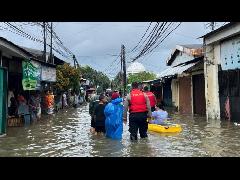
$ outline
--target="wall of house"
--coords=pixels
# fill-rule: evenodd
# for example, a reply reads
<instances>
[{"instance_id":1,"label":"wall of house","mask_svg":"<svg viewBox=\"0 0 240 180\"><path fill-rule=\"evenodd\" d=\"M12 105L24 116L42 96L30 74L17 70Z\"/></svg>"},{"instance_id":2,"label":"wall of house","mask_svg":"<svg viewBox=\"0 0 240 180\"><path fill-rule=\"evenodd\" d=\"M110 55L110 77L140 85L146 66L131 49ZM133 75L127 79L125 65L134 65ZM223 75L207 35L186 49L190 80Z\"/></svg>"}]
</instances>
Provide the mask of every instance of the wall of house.
<instances>
[{"instance_id":1,"label":"wall of house","mask_svg":"<svg viewBox=\"0 0 240 180\"><path fill-rule=\"evenodd\" d=\"M219 43L217 44L207 45L205 48L204 66L205 86L206 109L206 114L207 118L216 119L220 119L220 110L219 93L218 74L218 65L220 61L220 45Z\"/></svg>"},{"instance_id":2,"label":"wall of house","mask_svg":"<svg viewBox=\"0 0 240 180\"><path fill-rule=\"evenodd\" d=\"M234 36L236 37L229 38L221 42L221 69L218 74L219 82L219 92L220 106L220 110L221 118L227 118L225 111L225 103L229 96L229 99L230 109L228 109L230 113L231 120L234 121L239 121L240 113L239 104L240 106L240 69L239 71L240 65L240 37L238 36Z\"/></svg>"},{"instance_id":3,"label":"wall of house","mask_svg":"<svg viewBox=\"0 0 240 180\"><path fill-rule=\"evenodd\" d=\"M222 70L239 69L240 69L240 37L239 35L232 38L230 38L222 42L221 43L221 66Z\"/></svg>"},{"instance_id":4,"label":"wall of house","mask_svg":"<svg viewBox=\"0 0 240 180\"><path fill-rule=\"evenodd\" d=\"M215 33L206 38L205 39L205 43L207 44L211 44L218 41L234 36L240 33L240 24L239 22L221 31Z\"/></svg>"},{"instance_id":5,"label":"wall of house","mask_svg":"<svg viewBox=\"0 0 240 180\"><path fill-rule=\"evenodd\" d=\"M230 42L226 42L226 39L232 38L240 34L240 23L237 23L221 31L215 33L209 36L204 38L204 44L206 44L205 51L204 67L205 81L205 86L206 108L206 114L208 118L220 119L220 105L219 86L218 74L219 75L218 65L222 64L223 68L237 66L239 57L238 56L239 54L233 51L235 46L237 47L239 40ZM228 46L233 47L231 51L224 49ZM236 60L236 62L233 62L234 57ZM222 78L221 74L219 77ZM222 41L222 44L219 43ZM235 49L235 51L239 49Z\"/></svg>"},{"instance_id":6,"label":"wall of house","mask_svg":"<svg viewBox=\"0 0 240 180\"><path fill-rule=\"evenodd\" d=\"M171 66L175 66L181 63L183 63L191 60L195 58L194 57L185 53L180 52L176 57Z\"/></svg>"}]
</instances>

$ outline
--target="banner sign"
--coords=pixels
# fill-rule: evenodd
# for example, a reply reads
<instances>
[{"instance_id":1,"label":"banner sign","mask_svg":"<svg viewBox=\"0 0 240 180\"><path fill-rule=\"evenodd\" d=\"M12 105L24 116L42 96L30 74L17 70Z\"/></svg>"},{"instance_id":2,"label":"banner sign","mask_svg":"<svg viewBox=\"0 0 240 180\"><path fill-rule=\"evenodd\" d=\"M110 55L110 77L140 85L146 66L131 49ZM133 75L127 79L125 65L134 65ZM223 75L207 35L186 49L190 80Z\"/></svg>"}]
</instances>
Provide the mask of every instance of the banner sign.
<instances>
[{"instance_id":1,"label":"banner sign","mask_svg":"<svg viewBox=\"0 0 240 180\"><path fill-rule=\"evenodd\" d=\"M23 90L36 90L39 73L39 68L35 67L30 61L26 60L22 62L23 76L22 82L23 88Z\"/></svg>"},{"instance_id":2,"label":"banner sign","mask_svg":"<svg viewBox=\"0 0 240 180\"><path fill-rule=\"evenodd\" d=\"M31 62L33 65L34 66L37 68L36 77L37 75L37 81L36 90L41 90L41 79L42 67L41 63L35 61L31 61Z\"/></svg>"},{"instance_id":3,"label":"banner sign","mask_svg":"<svg viewBox=\"0 0 240 180\"><path fill-rule=\"evenodd\" d=\"M41 80L43 81L52 82L56 82L56 69L51 67L43 66L42 67L42 73Z\"/></svg>"}]
</instances>

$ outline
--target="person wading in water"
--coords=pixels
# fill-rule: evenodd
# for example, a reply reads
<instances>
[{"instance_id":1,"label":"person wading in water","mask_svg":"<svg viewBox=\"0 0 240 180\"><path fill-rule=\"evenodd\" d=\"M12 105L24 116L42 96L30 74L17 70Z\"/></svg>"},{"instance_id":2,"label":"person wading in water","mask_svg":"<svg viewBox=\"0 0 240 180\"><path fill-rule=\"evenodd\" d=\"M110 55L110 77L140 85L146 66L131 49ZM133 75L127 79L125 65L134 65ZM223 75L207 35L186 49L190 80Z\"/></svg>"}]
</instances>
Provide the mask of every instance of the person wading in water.
<instances>
[{"instance_id":1,"label":"person wading in water","mask_svg":"<svg viewBox=\"0 0 240 180\"><path fill-rule=\"evenodd\" d=\"M145 93L141 91L138 87L138 83L133 81L132 85L132 89L130 93L126 98L124 105L124 115L123 119L126 123L127 119L127 112L129 107L129 125L130 139L133 140L137 140L137 136L138 130L139 128L140 138L144 138L148 137L147 132L148 126L147 117L151 117L151 108L149 99Z\"/></svg>"}]
</instances>

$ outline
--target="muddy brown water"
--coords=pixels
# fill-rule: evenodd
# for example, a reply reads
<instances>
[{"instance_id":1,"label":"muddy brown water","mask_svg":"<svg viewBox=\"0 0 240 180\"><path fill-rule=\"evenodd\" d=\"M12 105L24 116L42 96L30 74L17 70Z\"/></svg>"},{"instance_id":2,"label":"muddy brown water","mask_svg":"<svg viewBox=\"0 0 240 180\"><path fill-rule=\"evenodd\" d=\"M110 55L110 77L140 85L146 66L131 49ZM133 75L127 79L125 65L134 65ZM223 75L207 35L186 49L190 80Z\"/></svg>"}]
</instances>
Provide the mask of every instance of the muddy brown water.
<instances>
[{"instance_id":1,"label":"muddy brown water","mask_svg":"<svg viewBox=\"0 0 240 180\"><path fill-rule=\"evenodd\" d=\"M136 142L131 142L129 139L128 125L124 125L123 139L120 141L108 139L103 136L97 136L90 134L89 130L90 126L90 117L88 113L88 106L83 106L74 110L74 108L60 111L55 116L45 116L43 120L37 122L25 127L8 128L6 136L0 138L0 157L9 156L23 156L40 157L44 156L51 157L57 156L58 157L94 157L92 156L115 157L123 156L130 157L150 157L154 156L161 157L198 157L215 156L219 157L224 156L232 156L230 157L240 156L240 126L235 126L233 122L211 120L207 121L205 118L179 115L171 115L174 119L174 123L178 123L182 125L183 131L177 134L162 134L150 132L148 139L141 139Z\"/></svg>"}]
</instances>

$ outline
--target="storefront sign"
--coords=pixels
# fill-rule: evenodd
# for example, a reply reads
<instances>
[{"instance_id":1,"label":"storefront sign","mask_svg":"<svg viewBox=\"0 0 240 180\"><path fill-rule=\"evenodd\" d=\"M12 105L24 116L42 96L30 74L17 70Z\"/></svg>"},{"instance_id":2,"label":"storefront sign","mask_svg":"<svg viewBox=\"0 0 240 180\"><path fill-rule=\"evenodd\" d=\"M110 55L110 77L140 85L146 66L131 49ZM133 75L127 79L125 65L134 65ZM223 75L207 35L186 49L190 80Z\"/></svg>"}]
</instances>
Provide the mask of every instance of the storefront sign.
<instances>
[{"instance_id":1,"label":"storefront sign","mask_svg":"<svg viewBox=\"0 0 240 180\"><path fill-rule=\"evenodd\" d=\"M22 62L23 76L22 83L24 91L25 90L36 90L38 78L39 78L39 68L35 67L30 61L27 60Z\"/></svg>"},{"instance_id":2,"label":"storefront sign","mask_svg":"<svg viewBox=\"0 0 240 180\"><path fill-rule=\"evenodd\" d=\"M52 82L56 82L56 69L51 67L43 66L42 67L42 71L41 80L44 81Z\"/></svg>"},{"instance_id":3,"label":"storefront sign","mask_svg":"<svg viewBox=\"0 0 240 180\"><path fill-rule=\"evenodd\" d=\"M42 68L41 64L35 61L31 61L31 62L37 69L36 75L37 77L37 81L36 90L40 90L41 88L41 74L42 70L41 66Z\"/></svg>"}]
</instances>

